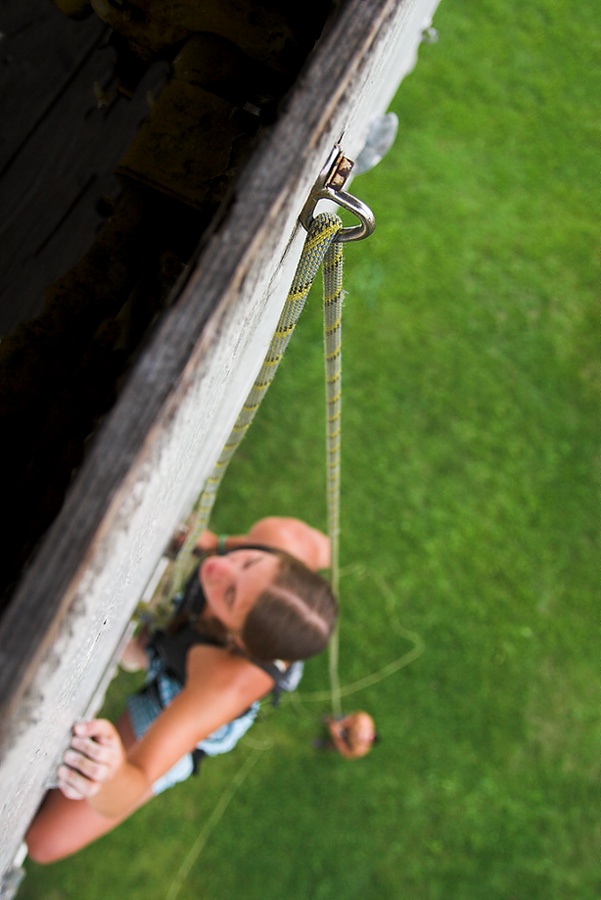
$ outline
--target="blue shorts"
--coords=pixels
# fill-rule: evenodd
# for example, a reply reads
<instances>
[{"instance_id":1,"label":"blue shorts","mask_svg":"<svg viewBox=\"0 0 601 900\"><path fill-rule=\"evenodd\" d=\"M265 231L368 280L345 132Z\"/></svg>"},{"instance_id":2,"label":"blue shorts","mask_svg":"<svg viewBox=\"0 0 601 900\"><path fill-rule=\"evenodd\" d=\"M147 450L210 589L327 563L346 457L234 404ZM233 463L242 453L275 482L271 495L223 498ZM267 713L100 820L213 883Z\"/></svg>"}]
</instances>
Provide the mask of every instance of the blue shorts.
<instances>
[{"instance_id":1,"label":"blue shorts","mask_svg":"<svg viewBox=\"0 0 601 900\"><path fill-rule=\"evenodd\" d=\"M152 723L181 690L181 684L162 673L155 681L156 690L143 690L127 699L127 708L133 731L137 740L141 739ZM205 755L213 756L229 752L252 725L259 709L259 703L255 702L248 710L235 720L222 726L197 745ZM195 770L195 764L192 753L187 753L167 772L153 784L152 790L155 795L176 784L187 779Z\"/></svg>"},{"instance_id":2,"label":"blue shorts","mask_svg":"<svg viewBox=\"0 0 601 900\"><path fill-rule=\"evenodd\" d=\"M152 723L162 711L152 694L147 692L136 694L128 698L127 707L130 720L136 739L140 740ZM152 794L156 795L182 781L186 780L194 770L193 754L187 753L178 762L152 785Z\"/></svg>"}]
</instances>

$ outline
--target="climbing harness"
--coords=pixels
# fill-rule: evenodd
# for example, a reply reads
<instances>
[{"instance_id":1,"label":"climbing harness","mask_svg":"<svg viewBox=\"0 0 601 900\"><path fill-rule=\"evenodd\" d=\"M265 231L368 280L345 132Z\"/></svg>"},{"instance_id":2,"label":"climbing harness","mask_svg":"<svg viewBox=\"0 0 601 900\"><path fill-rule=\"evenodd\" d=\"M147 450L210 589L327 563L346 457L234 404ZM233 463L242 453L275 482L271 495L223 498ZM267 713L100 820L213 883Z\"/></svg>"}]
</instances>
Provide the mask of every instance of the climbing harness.
<instances>
[{"instance_id":1,"label":"climbing harness","mask_svg":"<svg viewBox=\"0 0 601 900\"><path fill-rule=\"evenodd\" d=\"M362 239L373 233L375 221L371 210L356 198L342 190L353 166L336 145L329 156L312 189L299 218L308 233L291 287L269 348L259 373L201 495L193 524L178 555L175 572L175 584L178 589L184 585L186 565L209 521L219 488L229 464L248 429L274 377L305 304L306 299L319 269L323 262L324 352L325 357L327 490L328 529L331 545L331 564L330 575L333 592L338 596L340 492L341 379L342 270L343 264L342 243ZM338 667L339 645L338 624L329 643L329 668L333 714L341 715ZM345 227L337 215L330 213L313 214L317 203L323 199L331 200L360 219L358 225Z\"/></svg>"}]
</instances>

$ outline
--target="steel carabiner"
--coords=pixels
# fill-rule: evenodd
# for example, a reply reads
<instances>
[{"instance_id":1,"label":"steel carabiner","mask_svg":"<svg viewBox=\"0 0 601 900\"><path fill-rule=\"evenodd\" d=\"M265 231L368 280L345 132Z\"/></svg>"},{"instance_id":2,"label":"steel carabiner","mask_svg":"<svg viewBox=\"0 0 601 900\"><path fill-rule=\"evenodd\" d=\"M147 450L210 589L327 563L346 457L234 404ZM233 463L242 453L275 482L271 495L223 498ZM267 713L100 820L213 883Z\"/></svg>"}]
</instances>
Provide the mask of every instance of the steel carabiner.
<instances>
[{"instance_id":1,"label":"steel carabiner","mask_svg":"<svg viewBox=\"0 0 601 900\"><path fill-rule=\"evenodd\" d=\"M362 202L352 195L342 189L350 174L354 163L345 157L339 146L335 146L319 175L300 214L299 219L304 228L308 231L313 220L313 213L319 200L327 199L354 214L361 224L342 228L334 240L338 242L347 242L365 239L372 234L375 228L375 218L371 210Z\"/></svg>"}]
</instances>

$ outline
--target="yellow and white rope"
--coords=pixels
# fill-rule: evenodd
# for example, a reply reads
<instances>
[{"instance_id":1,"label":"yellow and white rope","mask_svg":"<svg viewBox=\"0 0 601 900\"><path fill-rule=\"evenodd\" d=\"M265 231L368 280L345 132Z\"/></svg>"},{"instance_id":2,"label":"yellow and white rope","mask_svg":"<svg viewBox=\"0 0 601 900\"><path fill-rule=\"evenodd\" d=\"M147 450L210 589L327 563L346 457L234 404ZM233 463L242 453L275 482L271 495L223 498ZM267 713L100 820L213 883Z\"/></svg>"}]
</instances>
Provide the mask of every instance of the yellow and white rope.
<instances>
[{"instance_id":1,"label":"yellow and white rope","mask_svg":"<svg viewBox=\"0 0 601 900\"><path fill-rule=\"evenodd\" d=\"M335 241L336 236L342 228L342 220L332 213L321 213L312 221L288 296L263 364L229 437L211 474L206 481L198 506L194 522L178 555L174 578L176 589L181 588L186 574L186 566L202 533L207 527L220 485L230 462L247 431L274 377L298 320L315 277L330 248L340 247Z\"/></svg>"},{"instance_id":2,"label":"yellow and white rope","mask_svg":"<svg viewBox=\"0 0 601 900\"><path fill-rule=\"evenodd\" d=\"M324 351L326 396L326 444L328 532L331 544L331 582L335 595L339 597L339 545L340 523L341 425L342 384L341 377L342 347L343 259L341 242L333 242L324 258L323 275ZM332 710L334 716L341 716L341 696L339 678L339 626L337 622L329 643L329 670Z\"/></svg>"}]
</instances>

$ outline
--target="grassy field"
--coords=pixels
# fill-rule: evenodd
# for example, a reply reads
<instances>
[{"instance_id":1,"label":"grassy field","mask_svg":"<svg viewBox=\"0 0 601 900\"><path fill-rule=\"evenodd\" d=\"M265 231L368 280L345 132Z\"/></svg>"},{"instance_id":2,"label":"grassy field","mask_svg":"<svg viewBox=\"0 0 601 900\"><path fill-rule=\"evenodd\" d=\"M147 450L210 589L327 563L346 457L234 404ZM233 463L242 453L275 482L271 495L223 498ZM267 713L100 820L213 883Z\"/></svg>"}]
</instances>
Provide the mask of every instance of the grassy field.
<instances>
[{"instance_id":1,"label":"grassy field","mask_svg":"<svg viewBox=\"0 0 601 900\"><path fill-rule=\"evenodd\" d=\"M326 658L310 663L300 697L266 713L238 750L205 766L201 776L161 797L115 833L73 859L44 870L30 862L19 900L193 900L336 900L593 900L601 895L599 866L598 569L598 337L592 311L599 284L595 253L599 212L596 48L600 45L594 5L567 0L540 0L528 6L513 0L442 0L435 22L441 41L422 47L417 69L402 85L393 106L401 121L397 143L376 170L355 180L353 190L375 210L378 227L370 241L346 250L345 391L342 521L342 618L340 674L345 690L370 675L374 683L344 697L344 707L371 710L381 734L381 744L366 759L350 763L312 749L322 714L329 711ZM315 291L267 400L228 474L213 519L218 530L237 530L265 513L295 514L321 526L325 523L320 298ZM118 707L133 678L125 675L113 689L109 709Z\"/></svg>"}]
</instances>

